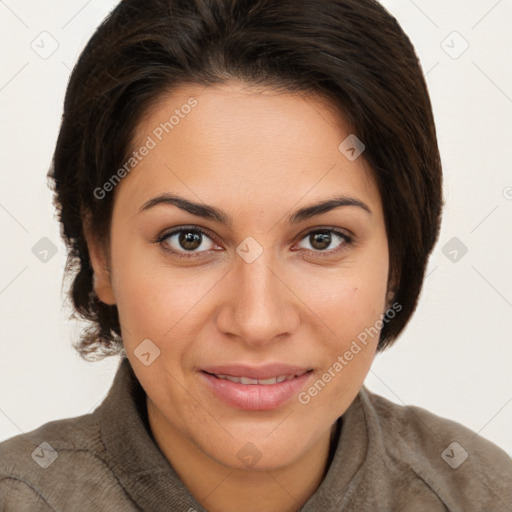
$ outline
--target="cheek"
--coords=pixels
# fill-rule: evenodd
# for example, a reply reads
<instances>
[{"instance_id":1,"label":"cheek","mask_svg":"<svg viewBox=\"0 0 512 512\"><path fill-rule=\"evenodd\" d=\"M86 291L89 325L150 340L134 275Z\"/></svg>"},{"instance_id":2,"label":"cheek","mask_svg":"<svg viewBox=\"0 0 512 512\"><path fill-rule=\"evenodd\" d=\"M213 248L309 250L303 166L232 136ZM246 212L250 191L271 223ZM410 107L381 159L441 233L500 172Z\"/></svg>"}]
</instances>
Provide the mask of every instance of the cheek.
<instances>
[{"instance_id":1,"label":"cheek","mask_svg":"<svg viewBox=\"0 0 512 512\"><path fill-rule=\"evenodd\" d=\"M367 257L356 258L334 272L321 276L317 273L314 286L304 284L301 291L309 308L321 321L324 327L320 346L324 354L322 361L324 366L325 380L329 382L327 391L322 392L323 398L317 401L314 407L320 407L331 400L345 400L344 405L348 405L364 381L374 357L382 325L380 316L384 313L388 270L387 245L383 244L373 251L367 251Z\"/></svg>"},{"instance_id":2,"label":"cheek","mask_svg":"<svg viewBox=\"0 0 512 512\"><path fill-rule=\"evenodd\" d=\"M175 280L167 278L165 273L160 274L156 271L150 272L145 269L140 271L133 271L126 274L122 279L117 291L116 298L122 324L130 334L157 339L161 338L165 333L173 329L180 318L184 317L200 297L199 290L193 289L189 286L185 287Z\"/></svg>"},{"instance_id":3,"label":"cheek","mask_svg":"<svg viewBox=\"0 0 512 512\"><path fill-rule=\"evenodd\" d=\"M315 276L306 282L296 283L297 289L297 295L304 298L304 302L313 313L319 317L340 343L350 337L356 336L362 330L369 326L374 324L384 311L384 307L387 284L387 263L385 259L379 262L375 261L371 264L359 265L347 265L332 272L322 274L317 272Z\"/></svg>"},{"instance_id":4,"label":"cheek","mask_svg":"<svg viewBox=\"0 0 512 512\"><path fill-rule=\"evenodd\" d=\"M340 279L337 287L335 278L330 281L331 293L323 295L323 299L317 296L311 308L327 328L323 330L322 342L318 346L323 353L322 366L317 373L315 381L298 396L298 410L308 413L308 418L327 417L331 422L344 413L359 391L368 373L375 355L381 329L376 328L383 312L383 304L386 288L381 279L368 279L368 275L358 278L356 274L352 279Z\"/></svg>"},{"instance_id":5,"label":"cheek","mask_svg":"<svg viewBox=\"0 0 512 512\"><path fill-rule=\"evenodd\" d=\"M179 351L180 344L185 344L187 339L193 338L194 330L200 325L199 318L206 295L215 293L215 285L223 276L212 270L197 270L172 268L171 264L164 261L161 255L157 258L153 255L158 251L119 251L116 259L113 263L116 270L115 293L125 344L132 346L147 338L152 339L163 349L165 340L172 340L173 351Z\"/></svg>"}]
</instances>

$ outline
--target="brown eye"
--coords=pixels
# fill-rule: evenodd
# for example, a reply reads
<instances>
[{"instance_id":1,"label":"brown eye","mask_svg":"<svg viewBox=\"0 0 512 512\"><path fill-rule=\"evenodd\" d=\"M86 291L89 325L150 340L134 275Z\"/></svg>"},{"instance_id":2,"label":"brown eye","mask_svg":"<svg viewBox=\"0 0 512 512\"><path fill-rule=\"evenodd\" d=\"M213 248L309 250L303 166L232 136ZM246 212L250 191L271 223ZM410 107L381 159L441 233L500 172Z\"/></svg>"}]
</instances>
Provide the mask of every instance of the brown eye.
<instances>
[{"instance_id":1,"label":"brown eye","mask_svg":"<svg viewBox=\"0 0 512 512\"><path fill-rule=\"evenodd\" d=\"M313 248L320 250L327 249L331 242L331 235L327 233L315 233L310 235L310 242Z\"/></svg>"},{"instance_id":2,"label":"brown eye","mask_svg":"<svg viewBox=\"0 0 512 512\"><path fill-rule=\"evenodd\" d=\"M182 255L188 255L185 253L196 254L202 254L214 249L215 244L207 233L197 228L183 228L175 230L160 237L157 241L163 245L168 251Z\"/></svg>"},{"instance_id":3,"label":"brown eye","mask_svg":"<svg viewBox=\"0 0 512 512\"><path fill-rule=\"evenodd\" d=\"M181 247L187 250L193 250L198 248L201 244L202 239L202 235L199 233L191 231L181 231L179 237L179 243Z\"/></svg>"},{"instance_id":4,"label":"brown eye","mask_svg":"<svg viewBox=\"0 0 512 512\"><path fill-rule=\"evenodd\" d=\"M300 246L313 252L322 252L331 253L343 249L348 246L353 242L352 238L340 231L332 229L324 229L320 230L312 231L305 235L301 242L305 240L309 242L310 247Z\"/></svg>"}]
</instances>

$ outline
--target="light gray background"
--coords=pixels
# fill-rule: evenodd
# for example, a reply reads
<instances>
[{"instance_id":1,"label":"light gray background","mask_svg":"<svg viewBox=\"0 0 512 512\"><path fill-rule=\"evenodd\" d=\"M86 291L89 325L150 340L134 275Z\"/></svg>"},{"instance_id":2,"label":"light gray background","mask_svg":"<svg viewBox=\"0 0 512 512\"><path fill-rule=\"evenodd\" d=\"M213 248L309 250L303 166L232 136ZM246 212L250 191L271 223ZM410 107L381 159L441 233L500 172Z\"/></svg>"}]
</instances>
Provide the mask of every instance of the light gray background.
<instances>
[{"instance_id":1,"label":"light gray background","mask_svg":"<svg viewBox=\"0 0 512 512\"><path fill-rule=\"evenodd\" d=\"M381 2L394 14L414 44L426 74L434 110L444 169L446 206L440 240L431 259L420 305L410 324L394 348L378 356L365 385L397 403L415 404L464 424L512 453L512 347L510 329L512 314L512 164L512 31L512 0L386 0ZM83 362L70 346L81 326L68 320L61 288L65 255L45 178L58 133L64 93L71 68L96 26L117 2L110 0L49 0L42 2L23 0L0 0L0 142L1 146L0 227L2 246L0 253L0 440L34 429L47 421L84 414L94 409L104 397L112 381L117 359L94 363ZM31 250L45 236L57 247L57 254L42 263ZM454 262L441 249L455 236L469 249ZM457 31L470 47L459 56L465 42L452 32ZM58 44L55 53L48 54Z\"/></svg>"}]
</instances>

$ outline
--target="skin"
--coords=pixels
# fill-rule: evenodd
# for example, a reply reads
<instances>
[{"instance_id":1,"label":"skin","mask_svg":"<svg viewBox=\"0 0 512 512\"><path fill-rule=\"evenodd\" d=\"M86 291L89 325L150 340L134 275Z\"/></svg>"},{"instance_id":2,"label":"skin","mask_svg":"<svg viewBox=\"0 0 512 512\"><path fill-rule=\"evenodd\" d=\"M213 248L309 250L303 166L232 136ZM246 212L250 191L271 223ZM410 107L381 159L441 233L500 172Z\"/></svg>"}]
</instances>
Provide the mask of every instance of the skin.
<instances>
[{"instance_id":1,"label":"skin","mask_svg":"<svg viewBox=\"0 0 512 512\"><path fill-rule=\"evenodd\" d=\"M284 362L314 369L305 390L319 379L365 328L375 325L388 305L388 244L380 196L369 168L362 157L350 162L337 148L351 132L349 125L322 98L260 89L233 81L217 87L181 86L162 98L138 125L133 147L139 147L159 124L193 97L199 102L116 188L109 247L105 247L87 230L88 245L95 274L95 290L101 301L118 306L126 352L136 375L147 394L148 415L155 441L193 495L210 511L296 511L317 489L325 474L330 438L335 423L353 401L370 369L379 337L369 338L367 345L306 405L295 398L275 411L244 411L223 403L205 387L198 375L198 368L214 364ZM159 205L139 213L144 202L163 193L170 193L220 208L233 218L232 227L199 217L171 205ZM155 244L157 236L181 226L205 228L215 235L193 250L202 257L187 259L174 257L165 247L187 254L177 237ZM293 211L344 194L367 204L372 214L356 206L340 207L293 225L286 220ZM309 235L313 228L336 228L354 237L351 245L333 233L330 245L324 251ZM147 367L133 353L144 339L150 339L160 350L160 355ZM264 252L249 264L235 250L248 235L255 239ZM262 456L252 468L237 457L238 451L250 441Z\"/></svg>"}]
</instances>

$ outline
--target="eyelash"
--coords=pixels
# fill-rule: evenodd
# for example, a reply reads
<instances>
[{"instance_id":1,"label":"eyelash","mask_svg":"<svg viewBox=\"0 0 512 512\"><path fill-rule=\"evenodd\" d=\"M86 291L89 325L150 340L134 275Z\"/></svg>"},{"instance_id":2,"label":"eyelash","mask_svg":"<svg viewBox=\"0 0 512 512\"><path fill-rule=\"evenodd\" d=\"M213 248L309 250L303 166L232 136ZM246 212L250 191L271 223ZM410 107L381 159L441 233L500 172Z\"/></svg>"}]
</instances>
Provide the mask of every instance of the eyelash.
<instances>
[{"instance_id":1,"label":"eyelash","mask_svg":"<svg viewBox=\"0 0 512 512\"><path fill-rule=\"evenodd\" d=\"M203 254L211 251L189 252L187 253L163 247L163 242L174 235L178 233L189 231L195 233L199 233L213 241L213 237L211 233L203 228L192 226L189 227L185 226L165 233L161 235L155 240L153 242L161 245L163 249L178 258L183 258L187 259L203 257ZM341 252L345 250L354 243L354 239L350 236L340 230L333 228L315 228L306 233L300 240L301 241L313 234L320 233L328 233L337 235L344 241L339 248L328 250L305 250L309 252L312 252L321 257L328 256Z\"/></svg>"}]
</instances>

